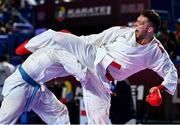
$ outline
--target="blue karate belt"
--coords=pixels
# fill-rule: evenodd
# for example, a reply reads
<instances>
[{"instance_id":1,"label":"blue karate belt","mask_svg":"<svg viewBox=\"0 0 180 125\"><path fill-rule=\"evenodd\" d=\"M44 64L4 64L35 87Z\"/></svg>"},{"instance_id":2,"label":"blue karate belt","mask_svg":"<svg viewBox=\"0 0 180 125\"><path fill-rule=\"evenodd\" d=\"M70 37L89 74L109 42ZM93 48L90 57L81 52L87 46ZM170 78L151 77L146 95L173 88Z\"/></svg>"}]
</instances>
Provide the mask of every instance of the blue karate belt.
<instances>
[{"instance_id":1,"label":"blue karate belt","mask_svg":"<svg viewBox=\"0 0 180 125\"><path fill-rule=\"evenodd\" d=\"M40 87L40 85L30 77L22 67L21 64L18 68L21 75L24 81L28 83L30 85L34 87L34 89L31 95L27 100L24 110L25 114L26 112L27 114L28 108L30 104L33 100L37 92Z\"/></svg>"}]
</instances>

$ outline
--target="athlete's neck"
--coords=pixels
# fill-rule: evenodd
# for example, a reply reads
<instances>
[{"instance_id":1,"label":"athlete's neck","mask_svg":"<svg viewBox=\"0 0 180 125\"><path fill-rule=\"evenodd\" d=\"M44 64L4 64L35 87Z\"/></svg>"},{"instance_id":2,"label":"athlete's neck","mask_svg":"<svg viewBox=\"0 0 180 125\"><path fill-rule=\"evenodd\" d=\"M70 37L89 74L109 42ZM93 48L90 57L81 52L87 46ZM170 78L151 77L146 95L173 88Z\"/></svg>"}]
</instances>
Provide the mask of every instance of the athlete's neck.
<instances>
[{"instance_id":1,"label":"athlete's neck","mask_svg":"<svg viewBox=\"0 0 180 125\"><path fill-rule=\"evenodd\" d=\"M141 45L145 45L151 42L153 38L154 37L150 37L148 38L138 38L137 37L136 42Z\"/></svg>"}]
</instances>

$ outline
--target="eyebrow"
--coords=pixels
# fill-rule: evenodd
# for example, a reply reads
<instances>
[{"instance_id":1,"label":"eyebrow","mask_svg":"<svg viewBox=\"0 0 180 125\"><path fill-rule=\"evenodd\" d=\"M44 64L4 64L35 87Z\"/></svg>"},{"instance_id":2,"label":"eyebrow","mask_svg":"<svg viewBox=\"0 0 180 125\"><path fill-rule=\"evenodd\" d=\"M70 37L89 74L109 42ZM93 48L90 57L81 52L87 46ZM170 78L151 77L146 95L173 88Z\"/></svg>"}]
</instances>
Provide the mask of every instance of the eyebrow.
<instances>
[{"instance_id":1,"label":"eyebrow","mask_svg":"<svg viewBox=\"0 0 180 125\"><path fill-rule=\"evenodd\" d=\"M137 22L143 24L144 24L144 21L142 21L138 18L137 17Z\"/></svg>"}]
</instances>

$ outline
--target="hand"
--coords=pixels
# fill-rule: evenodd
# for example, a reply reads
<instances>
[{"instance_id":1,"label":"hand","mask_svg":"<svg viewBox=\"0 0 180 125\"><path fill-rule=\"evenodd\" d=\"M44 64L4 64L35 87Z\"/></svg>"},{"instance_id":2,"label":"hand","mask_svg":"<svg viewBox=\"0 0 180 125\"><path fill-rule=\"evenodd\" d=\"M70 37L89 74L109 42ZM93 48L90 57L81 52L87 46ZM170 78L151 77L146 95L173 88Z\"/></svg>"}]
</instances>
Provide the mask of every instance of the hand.
<instances>
[{"instance_id":1,"label":"hand","mask_svg":"<svg viewBox=\"0 0 180 125\"><path fill-rule=\"evenodd\" d=\"M146 98L146 100L150 105L155 107L160 105L162 102L162 97L160 91L161 90L164 88L163 85L159 85L161 86L152 87L149 91L149 94Z\"/></svg>"}]
</instances>

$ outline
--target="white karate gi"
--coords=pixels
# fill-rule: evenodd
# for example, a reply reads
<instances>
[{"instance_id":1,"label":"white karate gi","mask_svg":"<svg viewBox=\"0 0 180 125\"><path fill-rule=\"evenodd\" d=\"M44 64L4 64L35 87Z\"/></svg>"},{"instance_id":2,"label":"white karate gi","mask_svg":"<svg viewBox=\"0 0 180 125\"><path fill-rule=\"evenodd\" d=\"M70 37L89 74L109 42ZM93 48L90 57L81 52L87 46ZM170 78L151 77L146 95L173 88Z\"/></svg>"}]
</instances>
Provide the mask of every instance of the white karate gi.
<instances>
[{"instance_id":1,"label":"white karate gi","mask_svg":"<svg viewBox=\"0 0 180 125\"><path fill-rule=\"evenodd\" d=\"M29 50L32 52L37 49L46 46L64 49L74 55L78 60L86 69L86 81L82 83L85 106L88 118L88 122L94 124L106 124L108 123L110 103L110 92L111 94L110 85L110 81L105 76L107 69L113 77L117 80L123 80L127 78L131 75L147 68L151 69L159 74L164 80L162 83L165 87L167 92L173 95L176 89L177 81L177 72L167 53L164 49L159 41L154 37L150 43L146 45L140 45L136 42L135 33L135 29L126 27L121 27L117 26L108 29L99 34L95 34L87 36L82 36L78 37L74 35L65 33L57 32L49 30L31 39L25 46ZM112 61L118 62L121 66L120 70L115 68L110 65Z\"/></svg>"},{"instance_id":2,"label":"white karate gi","mask_svg":"<svg viewBox=\"0 0 180 125\"><path fill-rule=\"evenodd\" d=\"M32 54L26 59L22 65L23 68L29 76L38 83L42 87L37 92L35 97L28 107L28 110L32 110L36 113L48 124L70 124L69 120L68 111L65 105L60 102L55 96L44 84L46 82L56 77L61 77L71 75L77 76L78 79L82 80L83 77L85 77L84 73L81 69L81 65L77 62L76 58L65 51L59 49L59 50L47 48L39 49ZM15 124L15 123L19 116L23 113L27 100L31 95L34 87L30 85L23 80L18 68L16 71L5 80L5 82L2 93L4 97L0 111L0 124Z\"/></svg>"}]
</instances>

